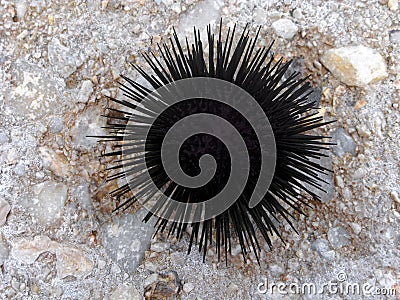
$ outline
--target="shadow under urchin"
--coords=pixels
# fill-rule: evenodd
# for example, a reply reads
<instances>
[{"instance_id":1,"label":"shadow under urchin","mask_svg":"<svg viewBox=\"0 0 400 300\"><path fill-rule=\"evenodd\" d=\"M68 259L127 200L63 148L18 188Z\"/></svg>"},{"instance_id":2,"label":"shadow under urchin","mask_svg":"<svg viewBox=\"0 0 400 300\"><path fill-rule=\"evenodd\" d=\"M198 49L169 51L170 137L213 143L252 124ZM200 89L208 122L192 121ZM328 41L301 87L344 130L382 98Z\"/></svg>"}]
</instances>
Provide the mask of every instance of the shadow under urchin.
<instances>
[{"instance_id":1,"label":"shadow under urchin","mask_svg":"<svg viewBox=\"0 0 400 300\"><path fill-rule=\"evenodd\" d=\"M152 216L158 218L156 231L166 231L180 239L188 226L192 226L188 250L189 254L193 244L197 244L205 259L208 246L215 245L219 261L224 249L226 262L234 239L240 243L244 261L251 248L259 263L260 240L256 239L258 230L268 245L272 247L270 236L274 234L282 238L275 224L280 214L296 232L291 220L295 218L290 211L296 211L303 215L302 206L307 205L306 194L319 201L318 196L309 187L321 190L321 173L332 172L318 163L318 159L328 154L323 153L331 143L324 142L325 135L312 135L309 131L333 122L323 122L308 97L313 91L306 78L298 79L298 73L294 73L283 79L291 62L283 63L282 58L276 62L270 51L273 43L268 47L255 47L260 30L251 38L247 25L236 40L236 24L223 39L221 22L217 39L211 31L211 26L207 27L208 54L204 54L204 46L198 30L194 29L194 43L185 42L185 48L181 44L175 31L169 44L158 45L158 53L144 53L143 57L154 73L149 75L141 66L132 65L155 90L172 82L193 77L207 77L225 80L238 86L250 94L262 108L272 128L276 146L276 165L272 181L267 192L255 207L249 209L249 199L260 171L260 145L252 126L238 111L226 104L208 99L190 99L166 108L153 124L146 122L146 117L138 118L140 126L133 128L126 123L137 113L151 113L152 107L137 106L153 91L123 75L126 83L121 83L121 89L128 100L110 99L126 109L109 108L108 136L96 136L103 141L113 143L114 150L101 156L119 156L123 155L122 144L133 153L137 152L136 145L145 144L145 151L136 155L144 155L146 164L137 165L131 157L132 169L123 168L124 158L117 160L115 165L108 168L114 172L106 180L116 180L130 174L131 180L110 193L118 202L116 210L127 208L148 192L145 182L140 182L140 176L134 177L147 167L153 181L166 197L184 203L200 203L220 192L230 176L230 156L223 142L211 135L201 133L193 135L184 142L179 152L180 166L187 175L194 176L200 172L199 159L204 154L211 154L217 162L216 174L206 185L196 188L188 188L177 184L170 179L164 170L161 159L161 147L163 138L174 123L189 115L201 113L215 114L227 120L239 131L245 142L250 160L250 175L241 195L227 210L211 219L200 222L173 222L149 212L145 218L146 223ZM145 141L142 135L136 133L141 126L151 127ZM136 194L131 193L134 187L140 188Z\"/></svg>"}]
</instances>

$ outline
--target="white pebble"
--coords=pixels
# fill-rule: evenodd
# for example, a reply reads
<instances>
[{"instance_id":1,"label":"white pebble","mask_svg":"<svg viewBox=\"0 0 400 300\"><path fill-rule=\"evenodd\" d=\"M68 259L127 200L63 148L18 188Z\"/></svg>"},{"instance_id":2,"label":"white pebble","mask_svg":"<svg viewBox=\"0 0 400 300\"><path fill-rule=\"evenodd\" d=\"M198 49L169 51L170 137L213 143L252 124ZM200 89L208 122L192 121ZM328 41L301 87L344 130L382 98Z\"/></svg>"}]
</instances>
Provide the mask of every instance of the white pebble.
<instances>
[{"instance_id":1,"label":"white pebble","mask_svg":"<svg viewBox=\"0 0 400 300\"><path fill-rule=\"evenodd\" d=\"M86 103L88 100L93 91L93 85L91 81L89 80L85 80L82 84L82 86L78 94L78 102Z\"/></svg>"},{"instance_id":2,"label":"white pebble","mask_svg":"<svg viewBox=\"0 0 400 300\"><path fill-rule=\"evenodd\" d=\"M183 290L187 293L189 293L194 289L194 285L192 283L188 282L189 283L185 283L183 287Z\"/></svg>"},{"instance_id":3,"label":"white pebble","mask_svg":"<svg viewBox=\"0 0 400 300\"><path fill-rule=\"evenodd\" d=\"M285 39L292 39L298 31L298 26L295 24L289 19L284 18L276 21L272 24L272 26L277 35Z\"/></svg>"}]
</instances>

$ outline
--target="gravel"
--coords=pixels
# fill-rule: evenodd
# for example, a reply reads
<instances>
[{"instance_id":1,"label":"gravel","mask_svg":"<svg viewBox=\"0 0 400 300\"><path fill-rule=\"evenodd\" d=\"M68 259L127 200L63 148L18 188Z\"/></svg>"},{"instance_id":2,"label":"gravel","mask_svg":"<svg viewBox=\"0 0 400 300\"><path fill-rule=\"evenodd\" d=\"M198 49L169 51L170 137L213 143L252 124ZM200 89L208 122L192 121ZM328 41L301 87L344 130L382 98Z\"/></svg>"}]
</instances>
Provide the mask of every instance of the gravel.
<instances>
[{"instance_id":1,"label":"gravel","mask_svg":"<svg viewBox=\"0 0 400 300\"><path fill-rule=\"evenodd\" d=\"M348 283L370 284L374 287L398 289L400 274L400 202L399 197L400 83L399 44L400 14L397 0L299 1L241 1L187 0L179 2L168 0L147 1L137 0L50 1L6 1L0 2L0 108L0 266L0 299L140 299L147 293L148 297L161 295L185 299L263 299L281 296L260 294L256 288L265 278L270 283L314 283L319 286L337 280L339 272L345 272ZM276 236L272 237L272 249L261 242L260 266L252 253L245 264L235 242L227 264L218 261L214 246L210 246L205 262L195 247L188 256L188 234L180 240L159 233L152 241L153 225L140 223L144 213L135 206L117 215L112 214L116 201L107 195L118 185L105 182L107 173L97 155L109 149L86 135L103 135L106 119L99 116L109 104L105 96L122 97L116 82L121 74L140 79L128 62L144 65L140 52L157 48L157 43L167 41L175 28L181 39L197 25L203 38L208 24L218 24L222 16L224 27L237 25L239 31L248 22L253 35L257 24L261 26L259 45L268 45L274 40L274 59L296 60L290 71L298 71L309 79L316 91L309 100L320 105L319 115L326 121L338 120L324 130L336 144L326 162L334 171L323 188L329 191L323 203L311 202L304 218L293 211L298 236L281 218L272 221L278 226L285 244ZM340 299L364 298L338 293L331 298ZM287 297L313 299L316 295L287 295ZM153 274L153 282L145 282Z\"/></svg>"}]
</instances>

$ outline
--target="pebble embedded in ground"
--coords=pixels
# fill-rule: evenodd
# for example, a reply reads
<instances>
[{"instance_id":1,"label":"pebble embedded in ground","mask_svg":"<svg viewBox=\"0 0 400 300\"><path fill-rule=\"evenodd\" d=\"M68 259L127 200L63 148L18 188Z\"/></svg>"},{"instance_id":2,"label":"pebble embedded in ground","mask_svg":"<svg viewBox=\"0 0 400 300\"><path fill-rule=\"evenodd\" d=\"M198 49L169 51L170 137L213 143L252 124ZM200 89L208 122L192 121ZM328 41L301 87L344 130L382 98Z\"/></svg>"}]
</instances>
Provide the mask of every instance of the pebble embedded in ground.
<instances>
[{"instance_id":1,"label":"pebble embedded in ground","mask_svg":"<svg viewBox=\"0 0 400 300\"><path fill-rule=\"evenodd\" d=\"M321 59L321 61L329 71L342 82L350 86L356 86L363 87L371 83L377 82L387 77L388 76L386 64L382 56L374 49L361 45L356 46L351 46L332 49L325 52Z\"/></svg>"}]
</instances>

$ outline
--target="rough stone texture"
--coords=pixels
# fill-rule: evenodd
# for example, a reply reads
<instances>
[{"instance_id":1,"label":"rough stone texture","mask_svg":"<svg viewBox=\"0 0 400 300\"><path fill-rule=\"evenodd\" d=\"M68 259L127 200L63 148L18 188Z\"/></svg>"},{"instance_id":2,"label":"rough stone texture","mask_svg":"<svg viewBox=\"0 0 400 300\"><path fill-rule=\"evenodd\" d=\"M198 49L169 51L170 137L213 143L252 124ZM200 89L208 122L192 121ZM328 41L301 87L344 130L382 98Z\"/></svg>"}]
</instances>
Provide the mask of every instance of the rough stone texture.
<instances>
[{"instance_id":1,"label":"rough stone texture","mask_svg":"<svg viewBox=\"0 0 400 300\"><path fill-rule=\"evenodd\" d=\"M285 39L291 39L295 36L298 31L299 30L297 25L295 24L289 19L284 18L276 21L272 24L272 26L276 34L281 37Z\"/></svg>"},{"instance_id":2,"label":"rough stone texture","mask_svg":"<svg viewBox=\"0 0 400 300\"><path fill-rule=\"evenodd\" d=\"M180 37L183 38L183 36L187 35L189 40L193 40L192 34L194 25L200 30L200 34L202 37L206 37L206 26L210 24L215 24L219 22L220 15L223 2L219 0L217 1L209 0L205 0L194 5L192 9L185 14L180 21L177 27L177 33L179 33Z\"/></svg>"},{"instance_id":3,"label":"rough stone texture","mask_svg":"<svg viewBox=\"0 0 400 300\"><path fill-rule=\"evenodd\" d=\"M56 247L56 243L50 240L50 238L46 236L36 236L32 239L24 238L19 238L15 241L14 241L12 245L12 249L11 253L14 258L28 264L32 264L38 258L40 254L47 251L54 252Z\"/></svg>"},{"instance_id":4,"label":"rough stone texture","mask_svg":"<svg viewBox=\"0 0 400 300\"><path fill-rule=\"evenodd\" d=\"M56 222L60 220L63 207L67 198L67 187L65 184L49 181L42 183L33 187L34 196L28 200L27 205L34 219L36 219L39 224L43 226L47 226L55 224Z\"/></svg>"},{"instance_id":5,"label":"rough stone texture","mask_svg":"<svg viewBox=\"0 0 400 300\"><path fill-rule=\"evenodd\" d=\"M9 247L7 242L4 237L2 233L0 233L0 265L1 267L8 258L9 256Z\"/></svg>"},{"instance_id":6,"label":"rough stone texture","mask_svg":"<svg viewBox=\"0 0 400 300\"><path fill-rule=\"evenodd\" d=\"M325 239L317 239L311 244L311 248L319 254L320 256L329 261L333 261L335 257L335 251L330 248L329 245L328 241Z\"/></svg>"},{"instance_id":7,"label":"rough stone texture","mask_svg":"<svg viewBox=\"0 0 400 300\"><path fill-rule=\"evenodd\" d=\"M68 276L74 276L78 278L84 277L90 274L93 268L93 263L82 250L66 246L60 247L60 246L56 248L57 265L57 276L62 279Z\"/></svg>"},{"instance_id":8,"label":"rough stone texture","mask_svg":"<svg viewBox=\"0 0 400 300\"><path fill-rule=\"evenodd\" d=\"M389 32L389 37L391 42L395 44L399 44L400 42L400 30L393 30Z\"/></svg>"},{"instance_id":9,"label":"rough stone texture","mask_svg":"<svg viewBox=\"0 0 400 300\"><path fill-rule=\"evenodd\" d=\"M352 137L347 134L343 128L338 128L331 134L332 138L332 142L337 144L331 147L332 150L334 154L340 157L343 157L346 153L350 153L354 156L355 155L355 151L356 145L353 140Z\"/></svg>"},{"instance_id":10,"label":"rough stone texture","mask_svg":"<svg viewBox=\"0 0 400 300\"><path fill-rule=\"evenodd\" d=\"M155 252L163 252L169 249L170 248L170 244L169 243L155 242L157 243L152 243L150 249Z\"/></svg>"},{"instance_id":11,"label":"rough stone texture","mask_svg":"<svg viewBox=\"0 0 400 300\"><path fill-rule=\"evenodd\" d=\"M332 228L330 228L328 232L328 237L329 241L333 247L338 249L351 244L351 238L350 236L344 228L340 226Z\"/></svg>"},{"instance_id":12,"label":"rough stone texture","mask_svg":"<svg viewBox=\"0 0 400 300\"><path fill-rule=\"evenodd\" d=\"M132 286L128 286L122 285L124 286L120 286L114 290L110 296L109 300L123 300L127 299L134 300L139 300L143 299L142 295Z\"/></svg>"},{"instance_id":13,"label":"rough stone texture","mask_svg":"<svg viewBox=\"0 0 400 300\"><path fill-rule=\"evenodd\" d=\"M99 239L110 257L122 268L129 273L133 273L137 268L143 259L145 252L150 246L151 237L155 230L153 226L153 222L144 223L142 220L148 212L144 209L142 209L133 215L129 215L129 214L113 218L111 222L103 225L100 232Z\"/></svg>"},{"instance_id":14,"label":"rough stone texture","mask_svg":"<svg viewBox=\"0 0 400 300\"><path fill-rule=\"evenodd\" d=\"M352 46L333 49L328 50L321 58L321 62L332 72L334 76L344 83L350 86L358 86L362 87L372 83L378 82L388 76L386 64L382 56L374 49L369 48L362 45L357 46Z\"/></svg>"},{"instance_id":15,"label":"rough stone texture","mask_svg":"<svg viewBox=\"0 0 400 300\"><path fill-rule=\"evenodd\" d=\"M68 167L68 162L64 154L62 153L58 153L51 149L52 148L44 147L39 147L39 154L42 159L43 165L45 167L51 171L57 176L62 177L66 177L68 173L69 168Z\"/></svg>"},{"instance_id":16,"label":"rough stone texture","mask_svg":"<svg viewBox=\"0 0 400 300\"><path fill-rule=\"evenodd\" d=\"M85 150L92 148L97 144L97 140L94 138L88 138L88 136L95 136L104 135L106 132L101 127L105 125L105 118L101 117L102 111L99 107L89 107L79 118L76 122L75 126L71 129L71 134L74 144L78 149Z\"/></svg>"},{"instance_id":17,"label":"rough stone texture","mask_svg":"<svg viewBox=\"0 0 400 300\"><path fill-rule=\"evenodd\" d=\"M49 61L52 66L54 71L58 73L61 77L66 78L73 73L76 69L81 63L78 54L74 48L63 45L58 37L54 37L48 45L48 55Z\"/></svg>"},{"instance_id":18,"label":"rough stone texture","mask_svg":"<svg viewBox=\"0 0 400 300\"><path fill-rule=\"evenodd\" d=\"M146 300L155 299L179 299L179 294L182 290L182 286L180 280L176 271L168 271L164 273L152 274L157 276L152 276L152 281L146 280L145 284L144 295Z\"/></svg>"},{"instance_id":19,"label":"rough stone texture","mask_svg":"<svg viewBox=\"0 0 400 300\"><path fill-rule=\"evenodd\" d=\"M9 214L11 207L8 202L3 199L0 199L0 226L3 226L6 222L7 215Z\"/></svg>"},{"instance_id":20,"label":"rough stone texture","mask_svg":"<svg viewBox=\"0 0 400 300\"><path fill-rule=\"evenodd\" d=\"M19 238L13 242L11 254L16 259L28 264L34 263L42 253L47 252L54 253L56 256L56 269L58 278L62 279L68 276L73 276L79 278L89 275L93 268L93 262L90 260L85 252L80 249L52 241L48 236L36 236L32 239L26 238Z\"/></svg>"},{"instance_id":21,"label":"rough stone texture","mask_svg":"<svg viewBox=\"0 0 400 300\"><path fill-rule=\"evenodd\" d=\"M82 85L77 97L79 102L83 102L84 103L88 102L89 98L93 91L93 85L91 81L89 80L85 80L82 84Z\"/></svg>"}]
</instances>

